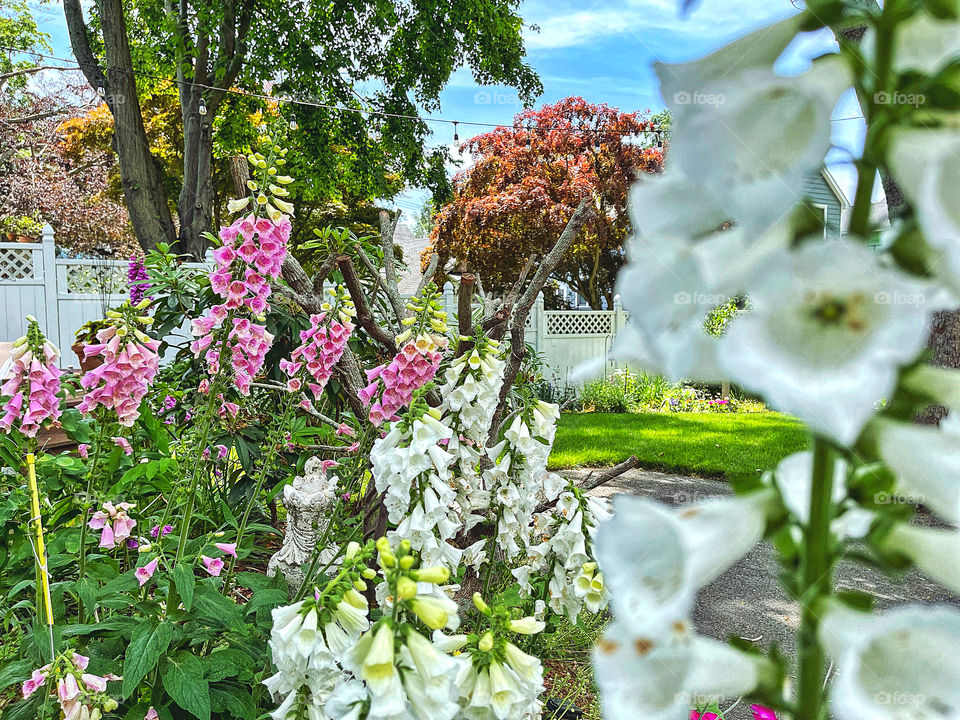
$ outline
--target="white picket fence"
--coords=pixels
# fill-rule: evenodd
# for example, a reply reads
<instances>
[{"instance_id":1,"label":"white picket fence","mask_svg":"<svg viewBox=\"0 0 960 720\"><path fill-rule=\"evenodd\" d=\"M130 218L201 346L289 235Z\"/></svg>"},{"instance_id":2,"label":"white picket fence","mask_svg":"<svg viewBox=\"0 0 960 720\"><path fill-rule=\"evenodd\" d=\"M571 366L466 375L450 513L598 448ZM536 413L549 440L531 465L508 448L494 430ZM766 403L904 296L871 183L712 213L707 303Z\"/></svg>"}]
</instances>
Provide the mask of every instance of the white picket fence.
<instances>
[{"instance_id":1,"label":"white picket fence","mask_svg":"<svg viewBox=\"0 0 960 720\"><path fill-rule=\"evenodd\" d=\"M70 348L77 330L86 322L103 317L105 310L121 303L128 298L127 262L119 261L55 258L55 231L48 225L44 229L41 243L0 243L0 342L9 342L24 334L26 327L25 315L35 315L46 335L62 350L62 367L78 366L79 360ZM545 311L542 295L537 301L527 323L525 338L545 359L560 383L566 383L571 371L583 362L602 357L609 372L615 367L607 357L613 336L626 323L627 315L622 309L617 298L612 311ZM444 294L445 305L451 318L456 314L456 296L452 285L447 285Z\"/></svg>"}]
</instances>

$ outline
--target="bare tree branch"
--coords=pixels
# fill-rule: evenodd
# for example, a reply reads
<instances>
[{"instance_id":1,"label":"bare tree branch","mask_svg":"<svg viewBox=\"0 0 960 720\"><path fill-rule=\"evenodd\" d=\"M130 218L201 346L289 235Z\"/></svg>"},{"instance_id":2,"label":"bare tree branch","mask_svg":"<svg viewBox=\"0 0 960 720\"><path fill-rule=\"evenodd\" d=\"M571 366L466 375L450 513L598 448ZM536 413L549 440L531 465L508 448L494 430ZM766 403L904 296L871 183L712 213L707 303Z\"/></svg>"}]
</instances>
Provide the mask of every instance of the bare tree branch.
<instances>
[{"instance_id":1,"label":"bare tree branch","mask_svg":"<svg viewBox=\"0 0 960 720\"><path fill-rule=\"evenodd\" d=\"M582 492L588 492L618 477L628 471L634 468L639 464L639 460L637 456L633 455L621 463L600 474L595 477L590 476L578 487ZM534 514L543 512L555 506L559 498L539 505L534 509Z\"/></svg>"},{"instance_id":2,"label":"bare tree branch","mask_svg":"<svg viewBox=\"0 0 960 720\"><path fill-rule=\"evenodd\" d=\"M535 301L547 280L571 245L583 226L595 212L594 199L592 195L583 198L552 249L544 258L517 304L510 321L511 350L504 373L504 380L500 393L497 410L494 414L488 434L489 445L495 444L505 401L519 372L526 349L524 339L526 320Z\"/></svg>"},{"instance_id":3,"label":"bare tree branch","mask_svg":"<svg viewBox=\"0 0 960 720\"><path fill-rule=\"evenodd\" d=\"M349 256L342 255L337 258L337 264L343 276L348 291L356 307L358 321L371 337L386 347L392 354L396 354L397 348L394 336L378 324L368 304L361 284Z\"/></svg>"},{"instance_id":4,"label":"bare tree branch","mask_svg":"<svg viewBox=\"0 0 960 720\"><path fill-rule=\"evenodd\" d=\"M439 262L439 256L437 253L433 253L429 261L426 269L422 276L414 295L419 295L432 280L437 270Z\"/></svg>"},{"instance_id":5,"label":"bare tree branch","mask_svg":"<svg viewBox=\"0 0 960 720\"><path fill-rule=\"evenodd\" d=\"M400 218L400 211L393 218L387 210L381 210L379 214L380 226L380 236L384 259L383 259L385 283L385 291L399 323L405 315L404 303L399 293L394 252L394 234Z\"/></svg>"}]
</instances>

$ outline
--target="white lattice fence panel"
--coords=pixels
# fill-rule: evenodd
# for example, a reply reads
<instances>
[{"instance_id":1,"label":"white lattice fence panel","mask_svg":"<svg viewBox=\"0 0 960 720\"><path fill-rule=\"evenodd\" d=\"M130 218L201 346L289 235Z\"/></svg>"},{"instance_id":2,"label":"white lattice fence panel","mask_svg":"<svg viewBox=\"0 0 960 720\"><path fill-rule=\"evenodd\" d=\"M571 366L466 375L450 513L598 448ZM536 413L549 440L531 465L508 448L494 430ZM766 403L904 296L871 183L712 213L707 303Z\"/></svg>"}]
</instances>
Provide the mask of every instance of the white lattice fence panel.
<instances>
[{"instance_id":1,"label":"white lattice fence panel","mask_svg":"<svg viewBox=\"0 0 960 720\"><path fill-rule=\"evenodd\" d=\"M33 280L34 273L33 251L27 248L6 248L0 250L0 282L14 282L24 280Z\"/></svg>"},{"instance_id":2,"label":"white lattice fence panel","mask_svg":"<svg viewBox=\"0 0 960 720\"><path fill-rule=\"evenodd\" d=\"M66 271L66 288L60 288L61 292L72 294L127 294L127 264L109 265L96 265L67 263L65 267Z\"/></svg>"},{"instance_id":3,"label":"white lattice fence panel","mask_svg":"<svg viewBox=\"0 0 960 720\"><path fill-rule=\"evenodd\" d=\"M603 335L612 334L614 329L612 312L598 312L577 311L573 312L546 312L546 335Z\"/></svg>"}]
</instances>

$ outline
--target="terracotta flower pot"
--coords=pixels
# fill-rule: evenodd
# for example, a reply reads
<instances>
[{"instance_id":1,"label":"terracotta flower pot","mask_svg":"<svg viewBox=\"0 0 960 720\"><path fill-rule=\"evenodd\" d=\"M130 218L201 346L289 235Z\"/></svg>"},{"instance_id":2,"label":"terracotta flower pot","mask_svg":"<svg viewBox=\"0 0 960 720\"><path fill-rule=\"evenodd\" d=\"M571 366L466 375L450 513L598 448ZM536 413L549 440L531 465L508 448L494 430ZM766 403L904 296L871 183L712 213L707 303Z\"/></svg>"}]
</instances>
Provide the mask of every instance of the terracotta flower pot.
<instances>
[{"instance_id":1,"label":"terracotta flower pot","mask_svg":"<svg viewBox=\"0 0 960 720\"><path fill-rule=\"evenodd\" d=\"M13 242L17 241L17 233L10 231L5 234L8 241Z\"/></svg>"},{"instance_id":2,"label":"terracotta flower pot","mask_svg":"<svg viewBox=\"0 0 960 720\"><path fill-rule=\"evenodd\" d=\"M93 369L98 367L103 364L103 359L96 355L86 358L85 358L83 354L84 343L77 342L72 345L71 350L78 356L81 370L86 373Z\"/></svg>"},{"instance_id":3,"label":"terracotta flower pot","mask_svg":"<svg viewBox=\"0 0 960 720\"><path fill-rule=\"evenodd\" d=\"M19 235L17 238L17 242L22 243L32 243L37 242L36 238L31 237L23 235Z\"/></svg>"}]
</instances>

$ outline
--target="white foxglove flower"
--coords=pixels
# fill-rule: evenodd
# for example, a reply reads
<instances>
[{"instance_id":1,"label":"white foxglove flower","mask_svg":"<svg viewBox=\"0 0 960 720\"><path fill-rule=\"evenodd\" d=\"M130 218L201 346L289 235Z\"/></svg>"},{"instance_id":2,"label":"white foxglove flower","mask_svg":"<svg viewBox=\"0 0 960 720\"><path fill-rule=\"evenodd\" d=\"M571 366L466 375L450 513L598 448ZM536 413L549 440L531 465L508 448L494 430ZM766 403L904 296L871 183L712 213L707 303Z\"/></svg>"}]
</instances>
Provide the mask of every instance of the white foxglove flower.
<instances>
[{"instance_id":1,"label":"white foxglove flower","mask_svg":"<svg viewBox=\"0 0 960 720\"><path fill-rule=\"evenodd\" d=\"M837 674L831 688L831 706L837 720L912 720L916 718L960 718L960 666L955 660L955 650L960 640L960 611L953 607L908 605L874 616L840 607L831 609L822 619L819 630L821 641L837 664Z\"/></svg>"},{"instance_id":2,"label":"white foxglove flower","mask_svg":"<svg viewBox=\"0 0 960 720\"><path fill-rule=\"evenodd\" d=\"M717 102L695 103L692 112L683 112L674 121L673 160L716 203L725 209L730 217L754 232L762 231L778 220L803 197L802 180L820 167L830 146L831 113L841 95L852 84L849 69L838 56L818 59L806 73L793 77L779 76L769 67L733 71L694 92ZM668 85L673 81L661 73L661 80Z\"/></svg>"},{"instance_id":3,"label":"white foxglove flower","mask_svg":"<svg viewBox=\"0 0 960 720\"><path fill-rule=\"evenodd\" d=\"M960 554L960 531L913 526L907 523L897 523L883 540L884 547L907 557L921 570L942 585L955 592L960 592L960 563L956 562Z\"/></svg>"},{"instance_id":4,"label":"white foxglove flower","mask_svg":"<svg viewBox=\"0 0 960 720\"><path fill-rule=\"evenodd\" d=\"M638 634L635 629L618 618L607 630L594 651L594 662L597 680L602 696L603 713L606 720L688 720L691 706L690 698L696 696L699 703L707 696L717 698L745 694L757 686L763 660L742 653L718 641L693 635L686 621L679 620L659 634Z\"/></svg>"},{"instance_id":5,"label":"white foxglove flower","mask_svg":"<svg viewBox=\"0 0 960 720\"><path fill-rule=\"evenodd\" d=\"M539 659L522 651L516 646L508 642L505 646L505 658L507 665L511 668L518 678L530 688L536 689L538 694L543 684L543 672L542 665Z\"/></svg>"},{"instance_id":6,"label":"white foxglove flower","mask_svg":"<svg viewBox=\"0 0 960 720\"><path fill-rule=\"evenodd\" d=\"M955 435L943 430L892 421L883 419L876 423L876 441L882 460L897 476L898 489L914 497L947 521L955 525L960 525L960 484L956 480L960 465L960 443Z\"/></svg>"},{"instance_id":7,"label":"white foxglove flower","mask_svg":"<svg viewBox=\"0 0 960 720\"><path fill-rule=\"evenodd\" d=\"M358 720L363 710L363 704L368 695L363 683L354 679L340 681L323 707L324 712L329 716L330 720Z\"/></svg>"},{"instance_id":8,"label":"white foxglove flower","mask_svg":"<svg viewBox=\"0 0 960 720\"><path fill-rule=\"evenodd\" d=\"M402 713L404 709L406 700L399 673L394 663L394 633L389 624L384 623L378 628L369 630L362 636L355 646L348 651L343 659L344 666L365 682L371 697L371 716L388 717Z\"/></svg>"},{"instance_id":9,"label":"white foxglove flower","mask_svg":"<svg viewBox=\"0 0 960 720\"><path fill-rule=\"evenodd\" d=\"M621 495L614 498L614 517L601 526L597 534L595 552L611 595L614 611L622 622L639 628L660 626L687 616L696 590L714 579L748 552L763 536L767 512L772 499L772 491L762 491L749 495L705 502L674 510L642 498Z\"/></svg>"},{"instance_id":10,"label":"white foxglove flower","mask_svg":"<svg viewBox=\"0 0 960 720\"><path fill-rule=\"evenodd\" d=\"M899 129L892 134L889 156L891 167L901 188L916 210L917 218L927 244L942 257L933 259L927 264L951 286L955 293L960 289L960 244L956 241L960 233L960 210L956 201L960 171L960 131L954 126L934 129Z\"/></svg>"},{"instance_id":11,"label":"white foxglove flower","mask_svg":"<svg viewBox=\"0 0 960 720\"><path fill-rule=\"evenodd\" d=\"M767 264L758 268L749 293L753 311L737 318L720 341L721 358L730 378L763 395L775 408L798 416L814 429L846 445L852 445L879 402L893 391L900 366L911 362L926 343L928 316L939 307L927 285L881 265L871 250L864 245L845 240L809 242L796 251L773 254Z\"/></svg>"}]
</instances>

